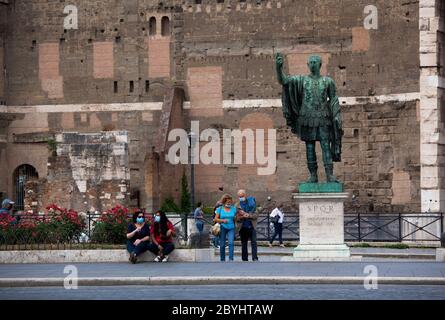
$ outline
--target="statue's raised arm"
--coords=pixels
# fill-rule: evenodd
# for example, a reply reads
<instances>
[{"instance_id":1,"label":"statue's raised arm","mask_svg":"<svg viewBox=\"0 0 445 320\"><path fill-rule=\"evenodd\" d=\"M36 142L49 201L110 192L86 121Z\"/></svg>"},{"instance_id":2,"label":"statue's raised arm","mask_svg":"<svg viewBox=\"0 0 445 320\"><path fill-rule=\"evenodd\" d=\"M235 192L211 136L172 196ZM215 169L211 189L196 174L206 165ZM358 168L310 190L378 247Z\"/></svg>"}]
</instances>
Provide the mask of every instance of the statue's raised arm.
<instances>
[{"instance_id":1,"label":"statue's raised arm","mask_svg":"<svg viewBox=\"0 0 445 320\"><path fill-rule=\"evenodd\" d=\"M284 58L282 54L280 53L276 53L275 57L276 67L278 82L282 85L286 85L288 82L288 78L289 78L285 73L283 69L284 62Z\"/></svg>"}]
</instances>

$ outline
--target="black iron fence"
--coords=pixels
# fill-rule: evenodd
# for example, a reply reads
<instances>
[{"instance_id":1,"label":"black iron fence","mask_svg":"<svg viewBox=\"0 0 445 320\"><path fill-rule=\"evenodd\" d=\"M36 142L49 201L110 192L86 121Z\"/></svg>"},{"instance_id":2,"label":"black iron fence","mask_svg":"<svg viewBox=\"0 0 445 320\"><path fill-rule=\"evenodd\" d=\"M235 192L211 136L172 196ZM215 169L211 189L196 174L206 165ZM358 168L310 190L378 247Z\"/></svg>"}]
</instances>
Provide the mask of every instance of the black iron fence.
<instances>
[{"instance_id":1,"label":"black iron fence","mask_svg":"<svg viewBox=\"0 0 445 320\"><path fill-rule=\"evenodd\" d=\"M344 218L344 233L345 241L352 242L407 242L411 241L416 242L440 241L440 236L444 230L444 213L400 213L396 214L388 213L345 213ZM283 225L283 240L290 241L299 241L299 217L298 213L285 213ZM258 240L268 240L273 236L274 230L273 224L269 216L265 215L258 218L257 233Z\"/></svg>"},{"instance_id":2,"label":"black iron fence","mask_svg":"<svg viewBox=\"0 0 445 320\"><path fill-rule=\"evenodd\" d=\"M129 220L124 220L114 223L104 224L102 219L104 215L88 213L79 215L78 219L68 220L59 219L55 216L21 215L19 220L16 219L0 226L0 250L54 249L103 248L122 247L125 243L126 228ZM352 242L429 242L440 241L440 236L444 230L444 213L401 213L397 214L357 213L346 213L344 217L344 231L345 241ZM186 243L197 230L192 215L180 214L168 214L169 219L175 226L177 233L176 241ZM299 241L299 217L297 213L285 213L283 228L283 241ZM257 222L257 240L262 241L270 240L274 232L274 226L269 215L260 215ZM206 233L213 223L211 217L206 216L204 220Z\"/></svg>"},{"instance_id":3,"label":"black iron fence","mask_svg":"<svg viewBox=\"0 0 445 320\"><path fill-rule=\"evenodd\" d=\"M21 214L6 218L2 217L0 220L0 250L57 249L80 249L103 248L122 248L126 241L127 226L131 220L131 215L116 218L110 215L94 213L81 213L78 215L69 217L56 214L46 214L42 215L34 214ZM185 214L169 214L168 217L176 229L176 240L178 243L185 242L189 239L191 234L188 230L187 224L194 225L189 216ZM147 220L151 220L150 216Z\"/></svg>"}]
</instances>

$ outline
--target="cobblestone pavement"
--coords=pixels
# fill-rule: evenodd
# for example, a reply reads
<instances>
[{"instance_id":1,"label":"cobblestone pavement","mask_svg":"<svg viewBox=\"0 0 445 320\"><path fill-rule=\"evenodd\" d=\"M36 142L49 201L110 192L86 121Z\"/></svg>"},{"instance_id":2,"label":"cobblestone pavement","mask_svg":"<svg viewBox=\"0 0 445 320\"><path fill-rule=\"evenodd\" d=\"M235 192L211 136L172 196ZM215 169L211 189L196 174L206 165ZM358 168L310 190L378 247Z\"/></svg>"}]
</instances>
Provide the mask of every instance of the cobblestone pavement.
<instances>
[{"instance_id":1,"label":"cobblestone pavement","mask_svg":"<svg viewBox=\"0 0 445 320\"><path fill-rule=\"evenodd\" d=\"M445 300L445 286L430 286L416 285L412 286L386 285L381 285L375 290L367 290L361 285L244 285L237 286L231 285L207 286L196 285L192 286L130 286L108 287L80 287L76 290L67 290L63 288L48 287L36 288L0 288L0 300L19 299L24 300L33 299L37 300L42 299L58 299L77 300L81 299L92 300L152 300L216 300L220 301L225 299L236 300L304 300L308 299L371 300L383 300L387 299L402 300Z\"/></svg>"}]
</instances>

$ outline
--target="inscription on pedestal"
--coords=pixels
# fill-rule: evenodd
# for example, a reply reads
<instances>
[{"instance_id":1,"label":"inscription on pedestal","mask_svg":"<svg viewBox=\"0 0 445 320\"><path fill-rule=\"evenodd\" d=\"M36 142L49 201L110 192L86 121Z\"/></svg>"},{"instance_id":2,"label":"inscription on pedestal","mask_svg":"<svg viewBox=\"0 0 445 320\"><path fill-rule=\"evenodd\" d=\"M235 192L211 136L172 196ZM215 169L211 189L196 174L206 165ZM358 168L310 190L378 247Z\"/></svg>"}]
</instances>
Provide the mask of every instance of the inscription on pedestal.
<instances>
[{"instance_id":1,"label":"inscription on pedestal","mask_svg":"<svg viewBox=\"0 0 445 320\"><path fill-rule=\"evenodd\" d=\"M323 203L323 201L316 202L302 202L300 205L300 244L336 244L343 243L344 236L343 235L343 203L339 202L336 203L331 201L328 203Z\"/></svg>"}]
</instances>

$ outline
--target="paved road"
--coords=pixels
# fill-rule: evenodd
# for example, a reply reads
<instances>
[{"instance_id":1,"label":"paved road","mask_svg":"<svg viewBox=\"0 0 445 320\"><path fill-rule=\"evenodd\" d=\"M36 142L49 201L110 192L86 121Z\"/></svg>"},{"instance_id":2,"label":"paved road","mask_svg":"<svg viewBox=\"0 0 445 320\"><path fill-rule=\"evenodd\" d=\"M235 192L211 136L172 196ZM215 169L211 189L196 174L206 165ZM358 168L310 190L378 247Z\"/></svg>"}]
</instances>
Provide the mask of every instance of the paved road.
<instances>
[{"instance_id":1,"label":"paved road","mask_svg":"<svg viewBox=\"0 0 445 320\"><path fill-rule=\"evenodd\" d=\"M229 285L213 286L147 286L91 287L80 287L76 290L67 290L59 287L27 288L0 288L0 300L37 300L41 299L86 300L181 300L281 300L335 299L342 300L383 300L387 299L402 300L445 300L445 286L427 286L417 285L413 286L381 285L375 290L367 290L361 285L278 285L271 286L267 285L243 285L239 286Z\"/></svg>"},{"instance_id":2,"label":"paved road","mask_svg":"<svg viewBox=\"0 0 445 320\"><path fill-rule=\"evenodd\" d=\"M378 277L445 277L445 263L430 261L432 262L362 262L238 262L230 262L222 263L218 262L202 263L158 263L150 262L133 265L128 263L109 263L71 264L76 266L78 271L78 277L115 277L182 276L288 276L364 276L364 270L366 266L373 265L377 267ZM0 278L14 278L65 277L64 270L65 264L0 264Z\"/></svg>"}]
</instances>

